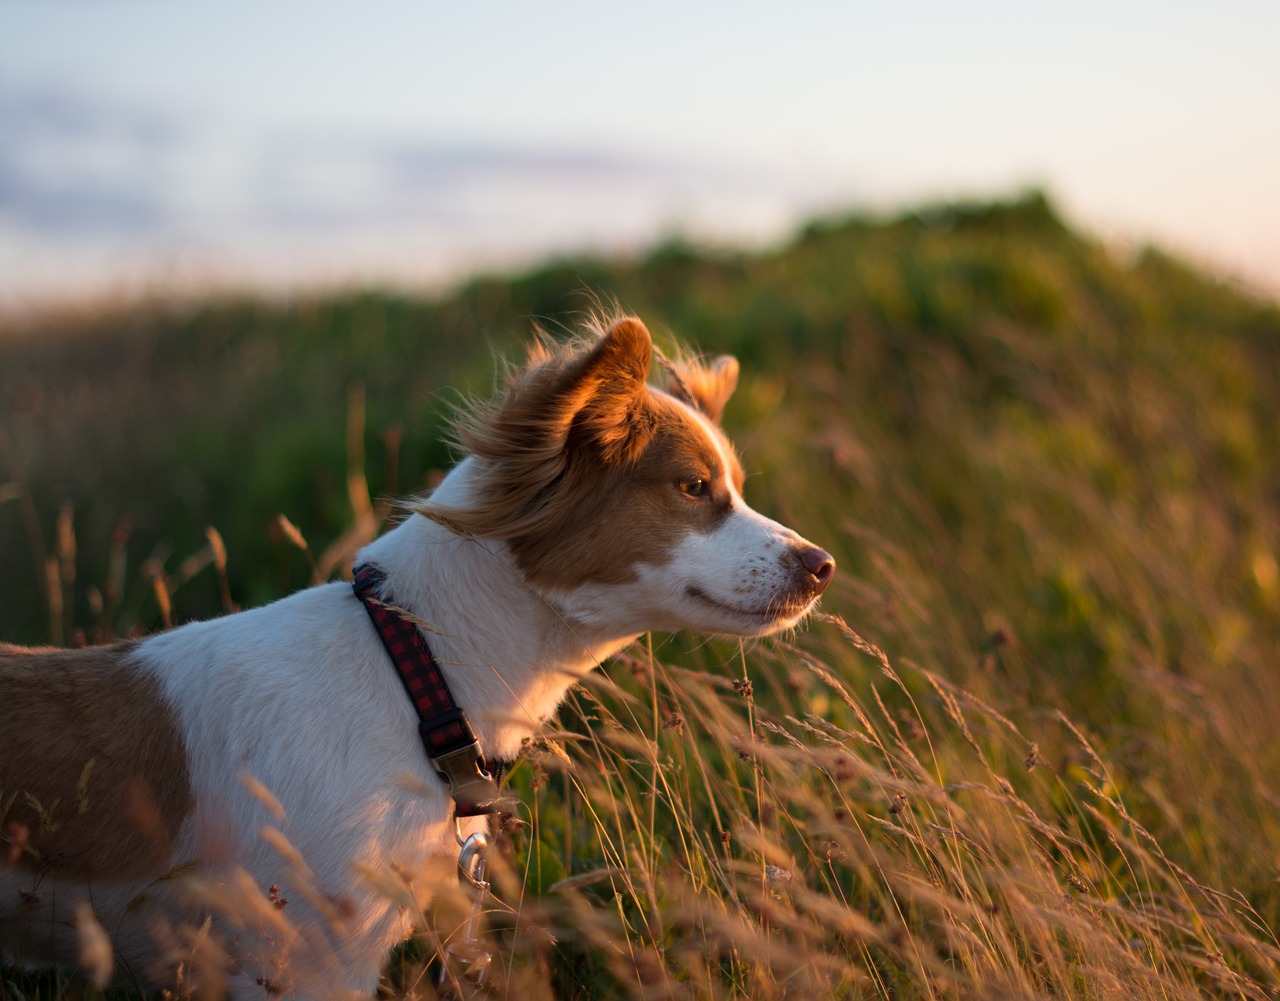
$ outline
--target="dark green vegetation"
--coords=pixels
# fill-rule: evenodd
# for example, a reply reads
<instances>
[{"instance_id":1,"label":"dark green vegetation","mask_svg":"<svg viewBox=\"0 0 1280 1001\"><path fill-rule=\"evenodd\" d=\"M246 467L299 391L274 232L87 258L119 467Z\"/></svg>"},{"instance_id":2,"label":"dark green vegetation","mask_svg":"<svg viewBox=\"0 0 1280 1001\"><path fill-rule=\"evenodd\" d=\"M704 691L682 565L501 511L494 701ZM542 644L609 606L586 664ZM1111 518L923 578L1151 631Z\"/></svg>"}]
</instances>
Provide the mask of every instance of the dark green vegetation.
<instances>
[{"instance_id":1,"label":"dark green vegetation","mask_svg":"<svg viewBox=\"0 0 1280 1001\"><path fill-rule=\"evenodd\" d=\"M534 750L512 779L529 811L507 846L525 893L520 926L495 918L517 997L951 997L1276 997L1280 976L1280 392L1280 311L1151 250L1123 260L1067 227L1039 195L1008 203L941 207L886 220L855 218L812 225L779 253L745 256L664 245L638 261L565 260L516 279L481 279L436 302L373 294L283 306L257 302L118 309L11 331L0 337L0 639L30 642L160 627L162 590L177 621L265 601L311 579L313 566L276 520L284 513L316 550L386 512L365 510L365 493L417 491L450 461L440 439L450 388L488 392L495 352L511 357L533 321L571 326L594 290L704 351L737 354L744 378L725 419L746 460L748 500L833 551L842 568L823 608L849 622L816 621L793 642L748 646L657 638L581 691L562 713L561 753ZM396 983L417 984L431 949L419 942L390 969Z\"/></svg>"}]
</instances>

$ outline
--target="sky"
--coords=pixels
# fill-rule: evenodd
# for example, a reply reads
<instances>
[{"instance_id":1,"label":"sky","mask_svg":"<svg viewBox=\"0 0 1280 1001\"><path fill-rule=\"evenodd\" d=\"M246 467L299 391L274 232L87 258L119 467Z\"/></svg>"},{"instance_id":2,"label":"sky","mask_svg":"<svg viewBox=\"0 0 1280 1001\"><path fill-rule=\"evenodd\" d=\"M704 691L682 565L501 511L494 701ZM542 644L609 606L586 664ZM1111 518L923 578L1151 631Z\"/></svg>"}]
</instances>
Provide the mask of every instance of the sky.
<instances>
[{"instance_id":1,"label":"sky","mask_svg":"<svg viewBox=\"0 0 1280 1001\"><path fill-rule=\"evenodd\" d=\"M296 289L374 282L431 290L475 271L517 267L549 255L584 251L633 252L672 235L709 243L762 246L781 242L808 218L1043 188L1075 224L1121 250L1150 240L1256 290L1280 290L1280 2L1080 1L1069 5L995 0L877 3L652 1L629 5L547 0L537 4L286 0L0 0L0 308L112 294L227 286Z\"/></svg>"}]
</instances>

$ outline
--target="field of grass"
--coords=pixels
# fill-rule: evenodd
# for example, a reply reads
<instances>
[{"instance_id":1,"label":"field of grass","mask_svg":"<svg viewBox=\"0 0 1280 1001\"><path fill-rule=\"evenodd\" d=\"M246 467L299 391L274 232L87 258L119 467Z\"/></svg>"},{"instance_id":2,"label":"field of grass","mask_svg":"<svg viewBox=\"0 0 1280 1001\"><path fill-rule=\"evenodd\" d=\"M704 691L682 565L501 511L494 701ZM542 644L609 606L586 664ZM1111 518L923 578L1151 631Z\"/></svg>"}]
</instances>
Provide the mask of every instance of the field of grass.
<instances>
[{"instance_id":1,"label":"field of grass","mask_svg":"<svg viewBox=\"0 0 1280 1001\"><path fill-rule=\"evenodd\" d=\"M725 421L745 459L748 501L832 551L841 568L819 614L797 636L745 645L684 635L647 637L580 688L510 777L523 809L503 834L487 935L495 954L493 996L515 998L1278 998L1280 986L1280 310L1150 249L1122 258L1066 225L1040 195L1003 203L936 207L890 219L852 218L811 225L783 250L756 256L664 245L638 261L564 260L517 278L484 278L433 302L375 293L309 302L126 306L15 325L0 336L0 639L89 642L266 601L316 577L345 573L344 553L388 513L381 496L424 489L451 459L438 442L450 392L489 390L495 353L513 355L532 322L569 326L594 290L644 317L656 335L739 356L744 374ZM388 965L387 991L433 997L436 944L453 929L442 911ZM91 995L83 981L3 972L0 999Z\"/></svg>"}]
</instances>

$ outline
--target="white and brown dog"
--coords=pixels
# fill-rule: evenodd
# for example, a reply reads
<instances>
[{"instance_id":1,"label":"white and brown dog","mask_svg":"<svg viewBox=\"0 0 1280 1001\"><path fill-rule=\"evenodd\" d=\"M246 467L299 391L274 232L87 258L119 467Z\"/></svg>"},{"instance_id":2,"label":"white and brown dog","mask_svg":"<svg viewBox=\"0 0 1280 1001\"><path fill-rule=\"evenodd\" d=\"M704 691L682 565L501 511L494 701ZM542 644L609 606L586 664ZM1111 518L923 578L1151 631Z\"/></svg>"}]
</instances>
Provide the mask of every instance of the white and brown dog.
<instances>
[{"instance_id":1,"label":"white and brown dog","mask_svg":"<svg viewBox=\"0 0 1280 1001\"><path fill-rule=\"evenodd\" d=\"M86 904L110 939L120 968L143 980L156 965L158 934L201 923L219 886L282 887L292 931L218 912L211 927L230 951L231 991L238 997L263 997L263 986L312 998L373 993L389 948L407 932L407 907L377 884L379 870L411 874L417 901L428 898L457 858L451 791L426 756L416 710L368 613L348 583L329 583L252 611L186 625L141 641L75 651L0 647L0 948L12 963L75 962L84 934ZM586 671L645 631L686 629L754 637L793 627L810 610L835 573L830 555L752 509L741 498L743 473L717 421L738 377L734 359L667 364L662 389L648 383L653 345L639 320L625 317L555 351L538 349L498 401L461 413L455 431L467 456L412 515L361 552L356 563L377 567L376 593L419 626L455 701L467 714L481 753L490 760L512 758ZM290 953L283 979L278 953Z\"/></svg>"}]
</instances>

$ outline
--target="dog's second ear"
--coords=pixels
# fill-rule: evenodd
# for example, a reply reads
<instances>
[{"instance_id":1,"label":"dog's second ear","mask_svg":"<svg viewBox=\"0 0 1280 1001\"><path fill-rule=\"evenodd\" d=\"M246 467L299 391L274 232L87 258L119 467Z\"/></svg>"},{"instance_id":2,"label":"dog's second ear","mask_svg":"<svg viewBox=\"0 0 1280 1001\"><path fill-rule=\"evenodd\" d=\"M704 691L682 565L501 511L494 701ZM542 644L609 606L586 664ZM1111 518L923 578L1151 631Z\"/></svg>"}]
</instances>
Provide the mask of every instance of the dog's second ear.
<instances>
[{"instance_id":1,"label":"dog's second ear","mask_svg":"<svg viewBox=\"0 0 1280 1001\"><path fill-rule=\"evenodd\" d=\"M739 374L739 364L733 356L721 355L708 366L695 361L677 361L672 363L669 390L673 395L701 411L712 421L719 422L728 401L736 387Z\"/></svg>"},{"instance_id":2,"label":"dog's second ear","mask_svg":"<svg viewBox=\"0 0 1280 1001\"><path fill-rule=\"evenodd\" d=\"M646 385L652 357L652 341L644 323L633 317L624 317L615 321L597 342L564 369L553 391L553 407L569 421L565 442L566 446L595 448L605 462L623 461L635 457L647 442L652 432L651 423L643 418Z\"/></svg>"}]
</instances>

